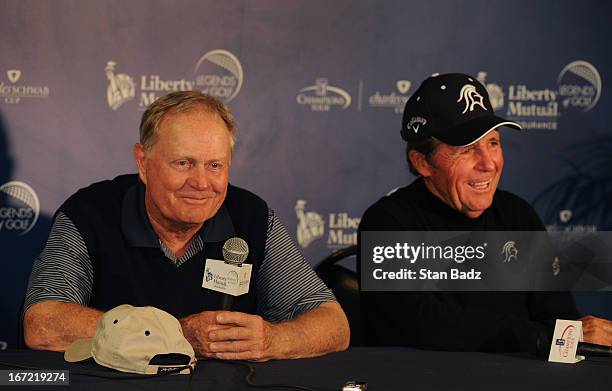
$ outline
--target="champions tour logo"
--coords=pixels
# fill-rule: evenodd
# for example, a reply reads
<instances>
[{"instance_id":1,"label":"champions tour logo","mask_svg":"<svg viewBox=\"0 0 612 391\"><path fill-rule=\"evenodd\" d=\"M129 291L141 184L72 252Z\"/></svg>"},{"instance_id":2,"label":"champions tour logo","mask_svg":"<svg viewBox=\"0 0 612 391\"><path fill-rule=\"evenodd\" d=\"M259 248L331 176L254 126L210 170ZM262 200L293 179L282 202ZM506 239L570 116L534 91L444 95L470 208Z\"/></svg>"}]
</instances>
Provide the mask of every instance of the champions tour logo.
<instances>
[{"instance_id":1,"label":"champions tour logo","mask_svg":"<svg viewBox=\"0 0 612 391\"><path fill-rule=\"evenodd\" d=\"M328 248L333 248L344 247L357 244L357 229L361 218L352 218L345 212L329 213L327 222L328 230L326 244ZM325 236L325 228L326 222L321 214L311 211L305 211L306 200L297 200L295 207L296 216L298 221L297 226L297 241L302 248L308 247L312 242Z\"/></svg>"},{"instance_id":2,"label":"champions tour logo","mask_svg":"<svg viewBox=\"0 0 612 391\"><path fill-rule=\"evenodd\" d=\"M313 85L302 88L296 98L297 104L309 106L312 111L323 112L328 112L335 108L342 110L347 109L351 103L351 95L346 91L338 87L332 86L329 83L327 78L317 78L314 85Z\"/></svg>"},{"instance_id":3,"label":"champions tour logo","mask_svg":"<svg viewBox=\"0 0 612 391\"><path fill-rule=\"evenodd\" d=\"M178 91L198 90L218 98L227 103L236 97L240 91L243 81L243 68L237 57L227 50L217 49L205 53L195 64L193 77L186 78L166 78L156 74L142 75L135 77L117 71L117 61L108 61L105 68L106 77L108 81L107 94L107 104L112 110L116 110L125 103L138 97L138 108L143 110L161 96L171 92Z\"/></svg>"},{"instance_id":4,"label":"champions tour logo","mask_svg":"<svg viewBox=\"0 0 612 391\"><path fill-rule=\"evenodd\" d=\"M561 111L579 110L583 112L587 112L594 108L600 98L602 90L602 84L600 74L594 66L586 61L578 60L568 64L562 69L557 78L557 87L535 88L523 83L509 85L505 88L495 83L487 83L487 72L479 72L478 80L486 86L494 111L504 111L503 115L509 119L520 123L524 129L543 129L556 130L558 126L558 119L561 115Z\"/></svg>"},{"instance_id":5,"label":"champions tour logo","mask_svg":"<svg viewBox=\"0 0 612 391\"><path fill-rule=\"evenodd\" d=\"M34 85L27 83L20 83L22 71L18 69L10 69L6 71L7 81L3 80L0 80L0 98L2 98L6 104L19 104L23 99L38 98L48 98L49 94L49 87L45 85Z\"/></svg>"},{"instance_id":6,"label":"champions tour logo","mask_svg":"<svg viewBox=\"0 0 612 391\"><path fill-rule=\"evenodd\" d=\"M35 225L38 219L40 212L40 205L38 197L36 193L28 184L17 181L11 181L0 186L0 233L7 232L12 232L21 235L27 234Z\"/></svg>"}]
</instances>

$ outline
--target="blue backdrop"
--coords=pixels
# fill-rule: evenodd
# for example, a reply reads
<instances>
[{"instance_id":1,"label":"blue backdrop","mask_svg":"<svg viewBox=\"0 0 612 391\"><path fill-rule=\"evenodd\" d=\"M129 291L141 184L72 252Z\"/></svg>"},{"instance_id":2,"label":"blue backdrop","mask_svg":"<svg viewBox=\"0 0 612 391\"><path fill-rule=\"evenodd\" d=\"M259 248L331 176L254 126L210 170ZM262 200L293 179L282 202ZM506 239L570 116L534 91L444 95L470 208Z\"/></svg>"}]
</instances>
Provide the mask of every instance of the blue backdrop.
<instances>
[{"instance_id":1,"label":"blue backdrop","mask_svg":"<svg viewBox=\"0 0 612 391\"><path fill-rule=\"evenodd\" d=\"M607 78L612 72L610 50L612 4L605 1L357 1L143 1L0 1L0 148L0 260L3 272L0 287L0 340L14 345L20 309L32 261L44 245L54 211L71 193L89 183L136 170L130 150L138 138L138 123L144 107L159 96L178 89L200 89L225 99L237 118L239 133L230 182L254 191L269 201L313 266L334 249L356 243L356 226L364 210L388 191L411 182L399 133L403 104L423 79L435 72L463 72L475 75L486 84L498 113L523 123L527 131L502 133L506 164L501 186L533 202L550 229L609 230L612 223L612 139ZM612 303L598 293L577 295L582 310L612 317Z\"/></svg>"}]
</instances>

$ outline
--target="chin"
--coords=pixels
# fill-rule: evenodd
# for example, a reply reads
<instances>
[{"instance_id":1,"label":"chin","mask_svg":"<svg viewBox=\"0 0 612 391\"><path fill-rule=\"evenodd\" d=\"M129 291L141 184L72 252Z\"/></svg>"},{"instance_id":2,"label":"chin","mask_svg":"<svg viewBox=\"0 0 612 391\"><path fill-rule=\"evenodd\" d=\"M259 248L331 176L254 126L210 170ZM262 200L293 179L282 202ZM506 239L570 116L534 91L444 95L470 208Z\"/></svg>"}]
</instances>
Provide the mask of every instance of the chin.
<instances>
[{"instance_id":1,"label":"chin","mask_svg":"<svg viewBox=\"0 0 612 391\"><path fill-rule=\"evenodd\" d=\"M207 214L196 213L192 213L187 215L186 215L183 221L188 224L202 224L214 216Z\"/></svg>"},{"instance_id":2,"label":"chin","mask_svg":"<svg viewBox=\"0 0 612 391\"><path fill-rule=\"evenodd\" d=\"M475 213L482 213L491 206L491 205L490 201L489 203L479 203L475 205L471 208L469 210Z\"/></svg>"}]
</instances>

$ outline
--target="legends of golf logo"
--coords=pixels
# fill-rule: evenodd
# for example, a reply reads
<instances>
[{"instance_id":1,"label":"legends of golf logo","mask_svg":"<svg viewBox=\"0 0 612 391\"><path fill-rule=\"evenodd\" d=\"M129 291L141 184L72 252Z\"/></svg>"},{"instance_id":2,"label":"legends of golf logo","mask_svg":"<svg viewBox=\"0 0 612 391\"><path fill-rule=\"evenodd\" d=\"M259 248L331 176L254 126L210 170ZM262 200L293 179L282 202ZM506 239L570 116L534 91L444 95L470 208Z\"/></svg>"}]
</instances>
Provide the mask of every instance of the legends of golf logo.
<instances>
[{"instance_id":1,"label":"legends of golf logo","mask_svg":"<svg viewBox=\"0 0 612 391\"><path fill-rule=\"evenodd\" d=\"M0 233L10 232L19 235L23 235L29 232L35 225L38 219L40 212L40 205L38 197L35 191L27 183L16 181L10 181L0 186Z\"/></svg>"}]
</instances>

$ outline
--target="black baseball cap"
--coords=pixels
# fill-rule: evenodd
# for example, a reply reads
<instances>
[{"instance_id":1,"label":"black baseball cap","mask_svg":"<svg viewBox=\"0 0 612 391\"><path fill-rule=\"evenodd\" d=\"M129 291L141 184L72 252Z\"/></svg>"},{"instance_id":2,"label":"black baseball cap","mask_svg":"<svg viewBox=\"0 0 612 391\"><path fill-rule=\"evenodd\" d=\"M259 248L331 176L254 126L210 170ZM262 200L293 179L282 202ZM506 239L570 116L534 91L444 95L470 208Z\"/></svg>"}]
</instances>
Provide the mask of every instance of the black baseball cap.
<instances>
[{"instance_id":1,"label":"black baseball cap","mask_svg":"<svg viewBox=\"0 0 612 391\"><path fill-rule=\"evenodd\" d=\"M435 74L423 81L407 102L404 110L401 133L402 138L410 144L433 137L447 144L455 146L464 146L472 144L491 131L501 126L509 126L516 129L522 129L518 123L501 118L494 113L486 88L474 77L465 74L454 73L450 74Z\"/></svg>"}]
</instances>

